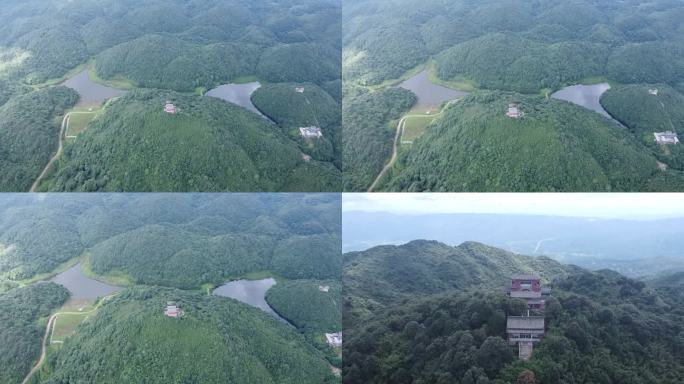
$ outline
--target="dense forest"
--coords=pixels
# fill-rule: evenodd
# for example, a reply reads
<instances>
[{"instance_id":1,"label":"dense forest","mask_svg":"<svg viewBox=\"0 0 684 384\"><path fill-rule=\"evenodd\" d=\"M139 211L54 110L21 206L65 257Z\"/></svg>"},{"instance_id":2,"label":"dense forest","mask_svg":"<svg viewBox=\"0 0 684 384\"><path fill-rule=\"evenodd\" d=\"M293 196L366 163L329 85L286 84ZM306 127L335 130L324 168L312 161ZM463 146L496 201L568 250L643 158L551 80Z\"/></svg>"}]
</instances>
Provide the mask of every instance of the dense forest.
<instances>
[{"instance_id":1,"label":"dense forest","mask_svg":"<svg viewBox=\"0 0 684 384\"><path fill-rule=\"evenodd\" d=\"M684 374L684 340L683 313L684 295L670 288L649 288L642 282L630 279L608 270L593 272L560 264L549 259L522 256L474 243L451 247L437 242L416 241L400 246L383 246L345 255L344 278L352 281L352 288L344 291L345 340L344 383L494 383L498 384L519 383L677 383ZM520 315L526 307L524 303L507 297L502 291L511 273L539 271L545 283L552 288L545 313L547 325L545 339L535 347L531 360L517 361L517 351L505 341L506 315ZM372 313L358 308L373 308Z\"/></svg>"},{"instance_id":2,"label":"dense forest","mask_svg":"<svg viewBox=\"0 0 684 384\"><path fill-rule=\"evenodd\" d=\"M312 83L299 84L295 83L266 84L255 91L251 99L257 109L278 124L282 128L283 132L299 142L300 149L315 160L333 162L337 168L341 168L341 156L340 152L341 138L341 103L322 88ZM307 127L310 126L318 126L321 130L323 137L315 139L305 139L300 137L299 127Z\"/></svg>"},{"instance_id":3,"label":"dense forest","mask_svg":"<svg viewBox=\"0 0 684 384\"><path fill-rule=\"evenodd\" d=\"M58 353L50 355L47 364L32 382L36 383L65 384L74 380L103 383L132 382L144 376L149 383L183 382L190 383L292 383L332 383L337 381L322 354L304 341L303 336L263 311L235 301L213 296L167 288L136 287L114 297L92 318L81 325L77 334L67 339ZM169 318L164 315L164 309L168 301L174 301L183 311L182 318Z\"/></svg>"},{"instance_id":4,"label":"dense forest","mask_svg":"<svg viewBox=\"0 0 684 384\"><path fill-rule=\"evenodd\" d=\"M67 299L69 294L67 290L61 286L53 283L39 283L23 287L19 287L3 292L0 288L0 341L0 368L0 383L19 383L24 378L40 355L42 338L44 333L45 321L39 322L40 319L47 318L52 311L63 304Z\"/></svg>"},{"instance_id":5,"label":"dense forest","mask_svg":"<svg viewBox=\"0 0 684 384\"><path fill-rule=\"evenodd\" d=\"M125 273L132 282L194 289L205 283L220 284L228 278L240 276L249 272L270 271L291 279L339 279L341 266L340 251L340 198L334 195L262 194L200 195L196 194L166 195L127 194L123 195L81 195L49 195L44 197L16 195L0 206L0 279L23 280L54 271L60 264L85 254L93 271L105 275L111 272Z\"/></svg>"},{"instance_id":6,"label":"dense forest","mask_svg":"<svg viewBox=\"0 0 684 384\"><path fill-rule=\"evenodd\" d=\"M73 144L68 144L63 155L39 189L46 191L204 191L337 191L340 171L330 163L313 161L306 163L296 143L289 139L272 124L255 114L215 98L195 96L156 90L136 90L112 103ZM180 111L176 114L164 113L165 101L172 101ZM310 184L316 185L311 190L301 187Z\"/></svg>"},{"instance_id":7,"label":"dense forest","mask_svg":"<svg viewBox=\"0 0 684 384\"><path fill-rule=\"evenodd\" d=\"M267 291L266 299L270 306L299 329L309 333L319 334L342 331L342 319L341 306L342 286L338 280L295 280L282 282L277 284ZM328 291L321 291L320 287L327 287Z\"/></svg>"},{"instance_id":8,"label":"dense forest","mask_svg":"<svg viewBox=\"0 0 684 384\"><path fill-rule=\"evenodd\" d=\"M2 175L0 179L0 191L27 191L31 186L51 157L57 151L61 121L61 114L76 103L78 96L73 90L65 87L56 87L23 94L10 99L4 105L0 106L0 171Z\"/></svg>"},{"instance_id":9,"label":"dense forest","mask_svg":"<svg viewBox=\"0 0 684 384\"><path fill-rule=\"evenodd\" d=\"M615 95L606 95L606 104L639 124L660 113L661 107L633 100L634 108L620 104L628 95L622 88L658 83L668 101L675 100L674 91L684 91L684 34L680 20L684 14L684 3L669 0L608 2L601 0L552 1L547 0L423 1L418 8L410 0L371 1L345 0L343 10L343 76L345 80L344 134L343 159L355 170L343 176L344 190L365 191L391 156L391 131L385 130L379 145L374 135L367 143L359 127L392 125L396 117L375 112L372 120L362 102L376 98L422 68L428 69L431 81L466 90L478 89L547 95L567 85L608 81L615 86ZM494 126L510 132L510 124L492 120L482 113L457 119L452 116L440 119L439 129L430 126L418 145L402 148L403 159L394 166L384 189L407 191L535 191L568 190L595 191L616 190L665 191L682 190L680 150L668 148L659 153L651 141L645 143L638 136L640 151L659 161L669 167L671 171L648 175L634 156L634 144L627 144L624 153L600 132L592 139L597 147L614 148L614 155L596 154L597 148L576 148L579 141L574 134L551 134L570 148L570 153L547 140L549 132L531 127L519 138L517 133L472 137L464 144L463 127ZM611 180L606 160L634 179L627 182ZM669 111L677 130L682 128L677 117L681 114L681 104ZM595 125L583 119L570 121L575 131ZM550 103L535 106L550 115L558 112ZM512 157L496 155L501 152L517 151ZM527 174L523 175L518 167L523 161ZM396 101L400 113L405 112L403 103ZM637 117L637 110L648 112Z\"/></svg>"},{"instance_id":10,"label":"dense forest","mask_svg":"<svg viewBox=\"0 0 684 384\"><path fill-rule=\"evenodd\" d=\"M50 101L27 91L53 87L88 64L91 80L125 88L151 88L181 92L185 95L165 93L162 98L179 99L192 92L201 94L220 84L257 80L263 83L308 83L321 101L320 118L325 121L331 97L337 97L338 110L341 73L341 5L333 0L290 0L264 3L241 0L184 1L84 0L77 3L52 0L32 0L24 2L6 2L0 9L0 105L6 104L0 112L0 191L26 191L56 150L59 130L54 128L66 108L73 106L72 95L54 95ZM139 91L123 100L73 145L69 145L68 159L62 159L58 180L44 185L42 189L95 191L339 191L341 182L340 117L325 127L325 139L312 143L275 132L279 127L258 123L244 116L243 109L213 106L176 120L177 126L164 139L157 131L171 124L142 105L161 110L163 105L148 106L161 91ZM261 99L267 104L273 102L268 94ZM128 175L132 163L139 167ZM146 116L152 121L135 121Z\"/></svg>"},{"instance_id":11,"label":"dense forest","mask_svg":"<svg viewBox=\"0 0 684 384\"><path fill-rule=\"evenodd\" d=\"M416 140L410 149L400 153L399 162L381 188L394 191L623 191L678 190L684 188L684 175L676 169L663 171L658 168L657 156L626 130L613 122L594 112L567 102L506 92L482 91L468 96L448 109L443 117L434 122L423 136ZM505 114L509 103L514 103L526 114L520 119L509 119Z\"/></svg>"},{"instance_id":12,"label":"dense forest","mask_svg":"<svg viewBox=\"0 0 684 384\"><path fill-rule=\"evenodd\" d=\"M554 88L592 76L604 76L621 83L665 83L680 87L684 80L684 42L680 20L684 10L684 3L668 0L657 0L646 3L635 0L609 3L601 0L578 0L570 2L537 0L533 1L518 0L508 1L489 0L476 2L468 0L451 1L429 0L414 8L409 0L376 1L346 0L343 12L344 78L367 85L378 84L386 80L399 78L403 73L431 57L435 58L436 74L444 80L465 77L486 88L531 92L544 88Z\"/></svg>"},{"instance_id":13,"label":"dense forest","mask_svg":"<svg viewBox=\"0 0 684 384\"><path fill-rule=\"evenodd\" d=\"M69 383L76 379L95 382L127 382L142 375L164 382L181 377L184 382L223 382L227 379L248 383L317 383L340 382L332 368L341 366L340 356L325 344L322 333L341 329L341 218L340 195L329 194L9 194L0 200L0 336L5 340L22 339L0 347L0 382L19 383L36 361L48 315L63 304L70 293L59 285L34 281L47 279L80 260L88 277L127 286L127 290L99 303L96 315L90 316L62 346L48 348L47 360L31 383ZM279 282L270 303L296 326L286 325L262 310L229 298L209 295L211 288L232 279L262 276L277 276ZM168 301L178 302L185 314L181 319L168 319L162 312ZM321 284L331 286L327 293L319 290Z\"/></svg>"},{"instance_id":14,"label":"dense forest","mask_svg":"<svg viewBox=\"0 0 684 384\"><path fill-rule=\"evenodd\" d=\"M408 90L394 88L378 92L366 93L353 97L346 97L342 112L344 128L342 154L343 152L343 190L348 191L358 191L367 189L381 170L392 153L392 147L395 127L393 121L412 106L417 98Z\"/></svg>"},{"instance_id":15,"label":"dense forest","mask_svg":"<svg viewBox=\"0 0 684 384\"><path fill-rule=\"evenodd\" d=\"M600 101L604 108L615 118L624 124L639 140L652 149L659 161L667 165L670 169L684 170L684 150L678 145L659 146L655 143L654 132L660 132L669 131L684 135L684 95L671 87L664 84L647 85L623 85L612 88L603 94ZM654 90L658 91L656 95L650 94Z\"/></svg>"}]
</instances>

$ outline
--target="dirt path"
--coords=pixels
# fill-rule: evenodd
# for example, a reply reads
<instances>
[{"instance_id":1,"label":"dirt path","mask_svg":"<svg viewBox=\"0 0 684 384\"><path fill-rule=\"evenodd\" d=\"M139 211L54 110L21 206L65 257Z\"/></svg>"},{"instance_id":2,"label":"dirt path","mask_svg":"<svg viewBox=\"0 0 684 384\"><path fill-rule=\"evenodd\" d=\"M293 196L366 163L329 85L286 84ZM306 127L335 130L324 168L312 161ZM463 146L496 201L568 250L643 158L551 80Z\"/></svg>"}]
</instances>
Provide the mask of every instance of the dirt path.
<instances>
[{"instance_id":1,"label":"dirt path","mask_svg":"<svg viewBox=\"0 0 684 384\"><path fill-rule=\"evenodd\" d=\"M459 101L461 99L456 99L448 102L440 112L434 115L407 115L401 118L397 126L397 127L393 144L393 150L392 155L389 162L385 166L375 179L367 191L368 192L373 192L378 185L380 181L386 173L394 164L397 158L398 152L398 144L405 126L405 122L407 118L416 117L431 117L435 118L443 114L448 108L452 104Z\"/></svg>"},{"instance_id":2,"label":"dirt path","mask_svg":"<svg viewBox=\"0 0 684 384\"><path fill-rule=\"evenodd\" d=\"M405 121L408 116L401 118L397 126L397 127L393 144L393 150L392 155L389 161L378 175L372 184L369 188L367 192L372 192L377 186L382 178L385 174L394 164L396 160L398 151L398 141L401 135Z\"/></svg>"},{"instance_id":3,"label":"dirt path","mask_svg":"<svg viewBox=\"0 0 684 384\"><path fill-rule=\"evenodd\" d=\"M57 312L50 317L48 321L42 343L40 358L22 382L22 384L26 384L30 379L40 368L44 362L46 355L47 347L53 333L56 320L59 315L72 314L86 315L94 312L104 303L117 294L115 293L111 295L103 297L97 305L89 311L83 312L76 312L72 311L62 312Z\"/></svg>"},{"instance_id":4,"label":"dirt path","mask_svg":"<svg viewBox=\"0 0 684 384\"><path fill-rule=\"evenodd\" d=\"M58 149L56 153L50 160L36 180L34 182L29 191L30 192L35 192L38 186L49 170L54 162L60 157L63 151L63 145L64 137L66 129L71 113L66 113L62 121L59 136L59 142Z\"/></svg>"},{"instance_id":5,"label":"dirt path","mask_svg":"<svg viewBox=\"0 0 684 384\"><path fill-rule=\"evenodd\" d=\"M45 333L42 342L41 354L39 360L34 366L29 373L22 382L22 384L26 384L35 373L39 370L45 359L47 346L48 335L50 334L50 330L53 325L58 314L54 314L49 318Z\"/></svg>"}]
</instances>

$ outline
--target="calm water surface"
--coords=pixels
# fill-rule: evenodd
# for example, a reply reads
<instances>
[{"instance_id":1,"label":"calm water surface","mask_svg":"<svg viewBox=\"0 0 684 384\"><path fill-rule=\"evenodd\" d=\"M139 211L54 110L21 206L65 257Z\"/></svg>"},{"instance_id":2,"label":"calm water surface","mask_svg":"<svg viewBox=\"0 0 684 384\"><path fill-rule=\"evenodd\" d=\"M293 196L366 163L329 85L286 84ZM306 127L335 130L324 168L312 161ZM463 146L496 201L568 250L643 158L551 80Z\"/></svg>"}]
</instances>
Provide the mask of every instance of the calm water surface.
<instances>
[{"instance_id":1,"label":"calm water surface","mask_svg":"<svg viewBox=\"0 0 684 384\"><path fill-rule=\"evenodd\" d=\"M80 73L62 83L62 85L73 89L79 93L80 98L76 106L82 107L93 106L98 106L108 99L124 95L127 91L119 89L111 88L94 82L89 79L88 70L87 68Z\"/></svg>"},{"instance_id":2,"label":"calm water surface","mask_svg":"<svg viewBox=\"0 0 684 384\"><path fill-rule=\"evenodd\" d=\"M107 284L87 277L82 272L82 267L80 263L50 279L50 281L57 283L68 289L71 293L71 299L94 299L105 296L123 290L124 288Z\"/></svg>"},{"instance_id":3,"label":"calm water surface","mask_svg":"<svg viewBox=\"0 0 684 384\"><path fill-rule=\"evenodd\" d=\"M251 83L235 84L225 84L217 87L205 93L205 96L213 97L221 99L245 108L267 119L269 119L259 111L254 105L251 100L252 94L262 85L258 82L249 82Z\"/></svg>"},{"instance_id":4,"label":"calm water surface","mask_svg":"<svg viewBox=\"0 0 684 384\"><path fill-rule=\"evenodd\" d=\"M289 324L287 320L278 315L268 304L265 299L266 292L277 282L272 278L258 280L238 280L229 282L217 288L213 292L214 295L232 298L260 309L272 315L282 321Z\"/></svg>"},{"instance_id":5,"label":"calm water surface","mask_svg":"<svg viewBox=\"0 0 684 384\"><path fill-rule=\"evenodd\" d=\"M612 87L607 83L599 83L601 84L587 85L575 85L566 87L552 94L551 98L567 101L594 111L616 122L601 105L599 101L603 93L604 93Z\"/></svg>"},{"instance_id":6,"label":"calm water surface","mask_svg":"<svg viewBox=\"0 0 684 384\"><path fill-rule=\"evenodd\" d=\"M412 91L417 97L417 107L436 107L440 105L444 102L464 97L468 95L468 92L460 91L456 90L432 83L429 79L427 70L425 70L399 84L399 87Z\"/></svg>"}]
</instances>

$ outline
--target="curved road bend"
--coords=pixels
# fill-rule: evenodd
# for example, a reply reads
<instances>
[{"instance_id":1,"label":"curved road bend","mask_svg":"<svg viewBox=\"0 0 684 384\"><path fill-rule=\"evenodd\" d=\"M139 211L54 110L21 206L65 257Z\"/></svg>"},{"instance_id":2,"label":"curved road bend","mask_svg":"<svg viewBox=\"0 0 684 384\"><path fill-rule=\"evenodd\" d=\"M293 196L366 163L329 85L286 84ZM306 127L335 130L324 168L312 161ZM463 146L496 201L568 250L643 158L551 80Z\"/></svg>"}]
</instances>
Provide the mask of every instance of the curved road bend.
<instances>
[{"instance_id":1,"label":"curved road bend","mask_svg":"<svg viewBox=\"0 0 684 384\"><path fill-rule=\"evenodd\" d=\"M63 151L63 143L65 132L71 113L72 112L68 112L63 118L60 130L59 137L59 142L58 149L56 153L50 160L38 177L34 182L30 188L29 192L35 192L38 186L49 170L52 165L61 155Z\"/></svg>"},{"instance_id":2,"label":"curved road bend","mask_svg":"<svg viewBox=\"0 0 684 384\"><path fill-rule=\"evenodd\" d=\"M22 384L26 384L29 380L38 370L41 366L45 359L46 354L47 342L50 332L51 327L53 326L56 318L59 315L56 313L51 316L48 321L45 333L43 337L42 344L41 353L40 357L38 361L34 366L29 373L22 382Z\"/></svg>"},{"instance_id":3,"label":"curved road bend","mask_svg":"<svg viewBox=\"0 0 684 384\"><path fill-rule=\"evenodd\" d=\"M459 101L460 99L449 100L440 113L433 115L407 115L402 118L398 123L395 135L393 146L393 150L392 155L390 160L387 164L378 175L367 191L368 192L373 192L378 185L380 181L387 171L392 167L395 162L397 158L398 150L398 143L400 139L402 133L405 127L405 119L413 117L436 117L442 115L447 109L450 105L454 103Z\"/></svg>"}]
</instances>

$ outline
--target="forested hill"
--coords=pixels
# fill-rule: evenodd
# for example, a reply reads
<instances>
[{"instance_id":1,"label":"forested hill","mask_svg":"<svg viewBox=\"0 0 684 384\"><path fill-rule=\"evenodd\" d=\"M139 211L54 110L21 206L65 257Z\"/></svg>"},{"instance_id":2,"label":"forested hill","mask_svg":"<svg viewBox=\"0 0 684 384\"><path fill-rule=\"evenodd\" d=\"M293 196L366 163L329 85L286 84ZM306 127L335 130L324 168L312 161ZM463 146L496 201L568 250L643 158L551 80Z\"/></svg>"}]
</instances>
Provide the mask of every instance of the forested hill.
<instances>
[{"instance_id":1,"label":"forested hill","mask_svg":"<svg viewBox=\"0 0 684 384\"><path fill-rule=\"evenodd\" d=\"M466 243L454 248L436 242L416 241L399 247L384 246L345 255L344 279L349 279L353 288L345 290L345 335L344 354L345 384L416 383L558 383L579 384L588 382L606 384L678 383L684 373L684 296L680 290L666 288L650 289L642 282L630 279L608 270L593 272L544 260L515 255L476 243ZM524 303L507 297L502 291L511 274L532 271L541 272L545 285L553 288L546 309L546 336L537 346L530 361L517 361L517 351L505 342L506 315L522 315ZM409 286L412 292L384 295L385 299L380 306L374 300L382 289L398 291ZM374 306L372 313L359 311L358 305ZM436 289L432 283L436 281L442 286ZM522 380L532 375L537 380Z\"/></svg>"},{"instance_id":2,"label":"forested hill","mask_svg":"<svg viewBox=\"0 0 684 384\"><path fill-rule=\"evenodd\" d=\"M665 83L678 87L684 86L684 41L681 20L684 10L684 3L669 0L608 2L601 0L551 1L531 1L523 0L503 1L491 0L474 2L466 0L451 1L427 0L417 7L409 0L374 1L346 0L343 14L344 68L345 77L366 85L379 84L385 80L399 78L403 73L433 57L435 61L437 75L444 80L461 79L472 80L483 88L533 92L543 88L554 88L594 76L603 76L621 83Z\"/></svg>"},{"instance_id":3,"label":"forested hill","mask_svg":"<svg viewBox=\"0 0 684 384\"><path fill-rule=\"evenodd\" d=\"M271 2L240 0L78 0L0 1L0 129L0 191L27 191L58 149L59 122L76 102L74 95L58 94L46 100L45 93L56 93L55 86L87 68L90 80L118 88L139 89L119 102L120 108L98 113L99 130L65 140L70 156L60 164L68 168L50 188L57 190L100 191L339 191L341 180L339 101L341 77L341 6L338 0L290 0ZM202 94L219 85L256 81L267 85L305 83L333 107L316 109L324 123L322 140L302 141L296 132L280 133L282 128L249 118L237 108L218 108L218 101L188 101L180 104L204 104L202 115L186 115L174 124L157 119L165 104L158 105L163 90L182 93L169 99L181 99L191 94ZM331 111L337 111L337 122L325 118Z\"/></svg>"},{"instance_id":4,"label":"forested hill","mask_svg":"<svg viewBox=\"0 0 684 384\"><path fill-rule=\"evenodd\" d=\"M624 124L637 138L654 152L659 161L671 169L684 170L684 149L679 145L673 145L661 146L657 145L654 139L654 132L660 132L669 131L678 133L680 138L684 135L684 95L666 84L640 84L638 85L620 85L612 88L603 94L600 101L604 108L613 116ZM658 92L654 95L650 92Z\"/></svg>"},{"instance_id":5,"label":"forested hill","mask_svg":"<svg viewBox=\"0 0 684 384\"><path fill-rule=\"evenodd\" d=\"M65 288L54 283L40 283L16 288L4 292L0 288L0 341L1 339L0 349L0 383L20 383L39 356L41 351L41 342L44 332L44 324L40 323L39 319L47 317L52 311L60 306L67 300L69 293Z\"/></svg>"},{"instance_id":6,"label":"forested hill","mask_svg":"<svg viewBox=\"0 0 684 384\"><path fill-rule=\"evenodd\" d=\"M619 191L678 190L684 188L684 176L675 168L663 171L658 168L658 158L649 147L612 121L590 110L560 100L496 91L479 91L450 106L444 116L436 120L408 151L402 153L390 176L380 188L385 190L420 191ZM524 114L519 120L505 116L509 103L515 103Z\"/></svg>"},{"instance_id":7,"label":"forested hill","mask_svg":"<svg viewBox=\"0 0 684 384\"><path fill-rule=\"evenodd\" d=\"M203 283L220 284L228 278L240 276L249 272L266 271L291 279L339 279L341 265L340 246L340 196L321 194L182 194L160 195L132 194L119 195L97 194L53 195L15 195L0 204L0 279L23 280L54 271L61 264L86 254L91 268L99 274L122 273L133 282L196 289Z\"/></svg>"},{"instance_id":8,"label":"forested hill","mask_svg":"<svg viewBox=\"0 0 684 384\"><path fill-rule=\"evenodd\" d=\"M343 277L345 282L345 313L344 322L351 322L361 316L415 295L428 295L450 290L463 290L475 286L482 286L495 290L504 287L513 273L539 272L547 282L570 273L577 268L563 265L547 257L532 257L519 255L475 242L467 242L455 247L434 241L418 240L399 246L380 246L359 252L344 253Z\"/></svg>"},{"instance_id":9,"label":"forested hill","mask_svg":"<svg viewBox=\"0 0 684 384\"><path fill-rule=\"evenodd\" d=\"M290 0L274 2L257 2L242 0L180 1L155 0L142 2L133 0L84 0L76 2L49 0L32 0L23 2L3 1L0 10L0 44L3 48L3 61L12 65L4 66L2 75L33 84L60 77L89 58L95 58L97 72L106 79L125 78L140 86L190 91L198 87L208 88L241 76L256 75L270 82L309 81L320 83L339 79L339 56L340 4L331 0Z\"/></svg>"},{"instance_id":10,"label":"forested hill","mask_svg":"<svg viewBox=\"0 0 684 384\"><path fill-rule=\"evenodd\" d=\"M60 384L73 382L75 377L82 381L104 383L134 382L144 376L147 383L189 382L196 383L221 383L232 382L260 384L280 384L291 383L314 384L332 383L337 381L322 353L307 344L301 334L261 310L230 299L166 288L134 287L113 298L91 319L81 325L75 335L67 339L57 355L48 360L48 366L42 369L50 374L41 380L38 374L33 382ZM169 300L175 302L183 311L182 318L170 318L164 315L164 308Z\"/></svg>"},{"instance_id":11,"label":"forested hill","mask_svg":"<svg viewBox=\"0 0 684 384\"><path fill-rule=\"evenodd\" d=\"M281 132L278 127L253 113L218 99L157 90L136 90L112 103L73 144L68 144L63 155L39 189L58 191L124 191L135 192L158 191L200 191L204 192L239 191L332 191L339 188L340 172L330 161L334 156L331 150L325 161L305 161L298 144ZM176 114L164 113L164 106L167 101L173 102L179 110Z\"/></svg>"}]
</instances>

